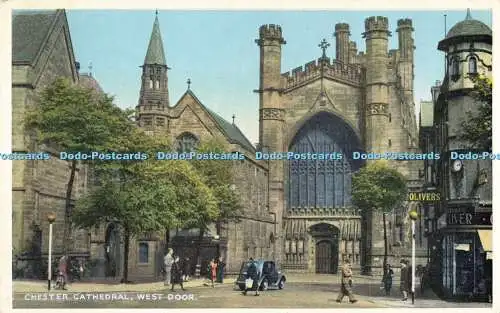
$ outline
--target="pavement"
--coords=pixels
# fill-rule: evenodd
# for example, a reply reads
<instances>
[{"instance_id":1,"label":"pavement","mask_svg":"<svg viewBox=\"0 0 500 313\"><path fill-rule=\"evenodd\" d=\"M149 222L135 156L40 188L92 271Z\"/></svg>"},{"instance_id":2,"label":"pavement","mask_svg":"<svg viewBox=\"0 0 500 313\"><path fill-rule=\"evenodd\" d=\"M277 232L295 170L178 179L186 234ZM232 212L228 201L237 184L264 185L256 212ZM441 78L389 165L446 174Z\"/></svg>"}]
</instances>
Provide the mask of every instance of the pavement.
<instances>
[{"instance_id":1,"label":"pavement","mask_svg":"<svg viewBox=\"0 0 500 313\"><path fill-rule=\"evenodd\" d=\"M259 297L250 292L245 296L234 286L234 278L227 278L224 284L216 284L214 289L203 280L195 280L185 283L185 291L177 289L173 292L161 282L134 284L100 283L92 282L76 282L68 286L68 291L55 291L47 292L47 282L39 281L13 281L13 305L15 309L24 308L204 308L406 308L492 308L490 303L463 303L447 302L439 299L433 294L417 296L413 305L410 301L402 302L396 287L390 296L381 295L380 287L380 279L370 277L355 277L353 290L358 302L353 304L349 303L347 298L340 304L335 301L340 289L340 277L336 275L294 274L288 276L284 290L275 290L261 291Z\"/></svg>"}]
</instances>

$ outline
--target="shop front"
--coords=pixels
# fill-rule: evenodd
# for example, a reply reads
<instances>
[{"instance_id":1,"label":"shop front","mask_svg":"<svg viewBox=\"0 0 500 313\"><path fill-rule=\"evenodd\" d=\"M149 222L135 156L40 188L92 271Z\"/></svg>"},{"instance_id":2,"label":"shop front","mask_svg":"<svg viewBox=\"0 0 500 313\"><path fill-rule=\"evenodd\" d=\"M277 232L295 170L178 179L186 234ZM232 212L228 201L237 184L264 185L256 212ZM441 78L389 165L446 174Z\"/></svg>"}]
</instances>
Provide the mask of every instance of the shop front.
<instances>
[{"instance_id":1,"label":"shop front","mask_svg":"<svg viewBox=\"0 0 500 313\"><path fill-rule=\"evenodd\" d=\"M431 252L431 267L434 286L439 294L446 298L452 298L458 300L491 300L492 248L492 235L491 212L481 212L477 210L458 209L454 208L446 214L446 225L438 230L433 236Z\"/></svg>"}]
</instances>

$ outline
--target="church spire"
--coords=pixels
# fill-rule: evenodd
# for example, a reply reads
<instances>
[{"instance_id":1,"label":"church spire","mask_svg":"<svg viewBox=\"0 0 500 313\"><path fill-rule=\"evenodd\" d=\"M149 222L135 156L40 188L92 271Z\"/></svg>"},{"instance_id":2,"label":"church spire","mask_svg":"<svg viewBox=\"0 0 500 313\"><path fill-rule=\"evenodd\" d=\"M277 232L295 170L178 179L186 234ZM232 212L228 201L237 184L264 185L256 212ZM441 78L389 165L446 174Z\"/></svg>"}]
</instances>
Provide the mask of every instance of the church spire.
<instances>
[{"instance_id":1,"label":"church spire","mask_svg":"<svg viewBox=\"0 0 500 313\"><path fill-rule=\"evenodd\" d=\"M145 65L150 65L155 64L162 65L166 65L166 61L160 29L158 17L158 13L156 10L156 15L150 39L148 48L144 62Z\"/></svg>"}]
</instances>

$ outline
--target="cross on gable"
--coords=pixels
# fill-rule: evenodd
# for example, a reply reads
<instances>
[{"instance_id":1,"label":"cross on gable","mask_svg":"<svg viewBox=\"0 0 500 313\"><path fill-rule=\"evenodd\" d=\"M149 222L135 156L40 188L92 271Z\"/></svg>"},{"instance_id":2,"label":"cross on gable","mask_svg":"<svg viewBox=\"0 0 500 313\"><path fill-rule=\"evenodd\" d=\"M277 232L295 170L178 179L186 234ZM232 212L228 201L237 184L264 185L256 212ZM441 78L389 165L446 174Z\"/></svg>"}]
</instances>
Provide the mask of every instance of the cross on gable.
<instances>
[{"instance_id":1,"label":"cross on gable","mask_svg":"<svg viewBox=\"0 0 500 313\"><path fill-rule=\"evenodd\" d=\"M188 77L187 83L188 85L188 89L190 89L191 81Z\"/></svg>"},{"instance_id":2,"label":"cross on gable","mask_svg":"<svg viewBox=\"0 0 500 313\"><path fill-rule=\"evenodd\" d=\"M326 49L331 45L325 40L327 39L323 39L318 46L319 47L322 49L322 57L325 58L326 58Z\"/></svg>"}]
</instances>

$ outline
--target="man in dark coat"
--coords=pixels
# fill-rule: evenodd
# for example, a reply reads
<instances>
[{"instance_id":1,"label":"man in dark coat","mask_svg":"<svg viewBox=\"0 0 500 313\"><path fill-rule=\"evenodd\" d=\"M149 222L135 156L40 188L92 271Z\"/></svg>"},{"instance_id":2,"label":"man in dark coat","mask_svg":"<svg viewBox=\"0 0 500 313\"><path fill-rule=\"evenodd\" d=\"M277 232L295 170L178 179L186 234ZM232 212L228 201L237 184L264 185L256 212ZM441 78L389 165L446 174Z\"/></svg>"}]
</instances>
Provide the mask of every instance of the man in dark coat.
<instances>
[{"instance_id":1,"label":"man in dark coat","mask_svg":"<svg viewBox=\"0 0 500 313\"><path fill-rule=\"evenodd\" d=\"M341 303L345 295L348 297L350 302L353 303L357 302L352 292L352 270L350 262L350 260L346 259L342 267L342 271L341 288L339 295L336 301L336 302Z\"/></svg>"},{"instance_id":2,"label":"man in dark coat","mask_svg":"<svg viewBox=\"0 0 500 313\"><path fill-rule=\"evenodd\" d=\"M217 277L216 282L219 283L223 283L224 275L225 264L222 257L221 256L218 260L217 271Z\"/></svg>"},{"instance_id":3,"label":"man in dark coat","mask_svg":"<svg viewBox=\"0 0 500 313\"><path fill-rule=\"evenodd\" d=\"M255 290L255 296L259 296L259 289L258 282L260 277L260 273L258 271L257 265L253 258L249 258L249 265L247 270L246 279L252 279L253 283L251 290ZM245 289L243 292L244 295L246 295L249 289L248 288L246 284L245 285Z\"/></svg>"},{"instance_id":4,"label":"man in dark coat","mask_svg":"<svg viewBox=\"0 0 500 313\"><path fill-rule=\"evenodd\" d=\"M172 264L171 271L171 282L172 288L171 286L171 291L174 291L174 287L177 283L178 284L180 285L182 290L185 290L183 286L182 271L181 265L177 256Z\"/></svg>"},{"instance_id":5,"label":"man in dark coat","mask_svg":"<svg viewBox=\"0 0 500 313\"><path fill-rule=\"evenodd\" d=\"M400 261L401 265L400 287L400 289L402 293L402 301L406 301L408 299L408 295L412 290L411 291L412 283L412 274L411 265L410 267L407 260L402 260Z\"/></svg>"}]
</instances>

